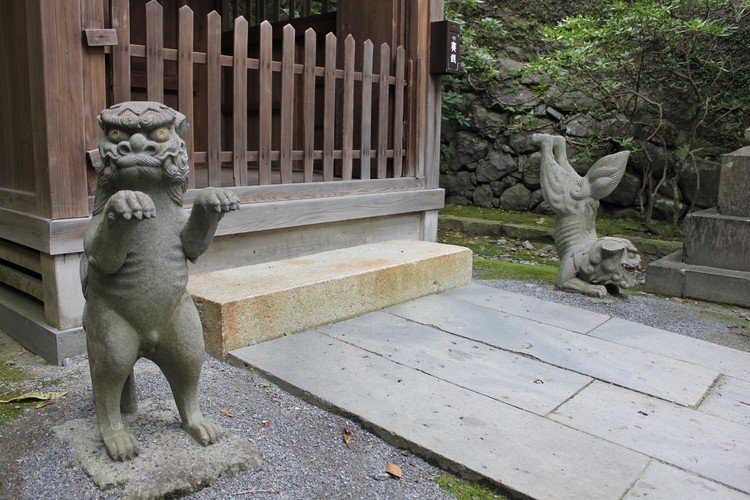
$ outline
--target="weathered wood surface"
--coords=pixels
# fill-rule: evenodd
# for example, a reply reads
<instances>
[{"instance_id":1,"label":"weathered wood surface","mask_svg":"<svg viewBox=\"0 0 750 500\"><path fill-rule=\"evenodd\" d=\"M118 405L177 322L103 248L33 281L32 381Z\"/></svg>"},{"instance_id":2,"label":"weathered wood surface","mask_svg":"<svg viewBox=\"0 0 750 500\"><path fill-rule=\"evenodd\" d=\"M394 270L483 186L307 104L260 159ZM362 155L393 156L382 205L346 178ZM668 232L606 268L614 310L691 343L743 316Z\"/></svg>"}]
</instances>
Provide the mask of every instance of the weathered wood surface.
<instances>
[{"instance_id":1,"label":"weathered wood surface","mask_svg":"<svg viewBox=\"0 0 750 500\"><path fill-rule=\"evenodd\" d=\"M81 327L82 314L85 300L82 293L80 278L80 264L81 254L74 254L50 256L46 254L41 254L41 268L45 317L48 323L58 329L64 330Z\"/></svg>"},{"instance_id":2,"label":"weathered wood surface","mask_svg":"<svg viewBox=\"0 0 750 500\"><path fill-rule=\"evenodd\" d=\"M269 22L265 21L260 26L260 32L261 42L259 63L260 75L259 85L260 91L259 99L260 103L259 114L259 184L270 184L271 164L272 119L271 110L272 88L272 29Z\"/></svg>"},{"instance_id":3,"label":"weathered wood surface","mask_svg":"<svg viewBox=\"0 0 750 500\"><path fill-rule=\"evenodd\" d=\"M209 186L217 187L221 185L221 162L220 158L221 146L221 129L222 125L221 106L221 68L220 64L221 50L221 19L217 12L213 11L208 16L207 59L207 73L208 77L207 84L208 114L208 148L207 155L208 165Z\"/></svg>"},{"instance_id":4,"label":"weathered wood surface","mask_svg":"<svg viewBox=\"0 0 750 500\"><path fill-rule=\"evenodd\" d=\"M44 299L44 290L40 279L17 270L0 263L0 282L12 288L14 288L41 301Z\"/></svg>"},{"instance_id":5,"label":"weathered wood surface","mask_svg":"<svg viewBox=\"0 0 750 500\"><path fill-rule=\"evenodd\" d=\"M380 48L380 71L381 79L379 85L378 119L377 178L381 179L387 177L387 163L386 152L388 148L389 92L389 86L386 79L390 72L390 48L387 43L383 43Z\"/></svg>"},{"instance_id":6,"label":"weathered wood surface","mask_svg":"<svg viewBox=\"0 0 750 500\"><path fill-rule=\"evenodd\" d=\"M327 33L325 41L325 68L324 91L324 135L323 158L323 180L326 182L333 180L334 167L333 163L334 161L333 154L335 143L335 115L336 67L336 36L332 33Z\"/></svg>"},{"instance_id":7,"label":"weathered wood surface","mask_svg":"<svg viewBox=\"0 0 750 500\"><path fill-rule=\"evenodd\" d=\"M151 0L146 6L147 32L147 51L146 55L147 77L147 96L150 101L160 102L164 102L164 71L163 48L163 10L161 4L156 0Z\"/></svg>"},{"instance_id":8,"label":"weathered wood surface","mask_svg":"<svg viewBox=\"0 0 750 500\"><path fill-rule=\"evenodd\" d=\"M295 29L287 23L283 30L281 92L280 159L281 183L288 184L292 182L293 125L294 85L295 37Z\"/></svg>"},{"instance_id":9,"label":"weathered wood surface","mask_svg":"<svg viewBox=\"0 0 750 500\"><path fill-rule=\"evenodd\" d=\"M373 77L372 74L374 46L370 40L365 40L363 48L362 91L361 100L361 162L361 172L360 177L364 180L370 179L371 156L370 152L371 144L372 88Z\"/></svg>"},{"instance_id":10,"label":"weathered wood surface","mask_svg":"<svg viewBox=\"0 0 750 500\"><path fill-rule=\"evenodd\" d=\"M304 133L304 182L313 182L313 175L314 161L313 156L315 148L315 80L316 58L316 33L311 27L305 31L304 87L303 97L304 123L303 127ZM305 2L305 8L309 11L310 5L308 0Z\"/></svg>"},{"instance_id":11,"label":"weathered wood surface","mask_svg":"<svg viewBox=\"0 0 750 500\"><path fill-rule=\"evenodd\" d=\"M130 17L129 0L112 0L112 28L117 31L118 44L112 49L113 81L113 99L114 103L129 101L131 94L130 33L129 29L130 23Z\"/></svg>"},{"instance_id":12,"label":"weathered wood surface","mask_svg":"<svg viewBox=\"0 0 750 500\"><path fill-rule=\"evenodd\" d=\"M193 94L193 65L194 13L188 6L183 6L179 10L178 72L178 95L179 109L185 116L190 126L186 136L185 141L190 169L190 174L188 180L188 189L195 188L194 135L195 137Z\"/></svg>"},{"instance_id":13,"label":"weathered wood surface","mask_svg":"<svg viewBox=\"0 0 750 500\"><path fill-rule=\"evenodd\" d=\"M38 251L21 246L5 240L0 240L0 259L24 268L34 273L41 274L40 255Z\"/></svg>"},{"instance_id":14,"label":"weathered wood surface","mask_svg":"<svg viewBox=\"0 0 750 500\"><path fill-rule=\"evenodd\" d=\"M118 44L117 31L113 29L95 28L84 28L83 30L87 46L90 47L95 47L114 46Z\"/></svg>"},{"instance_id":15,"label":"weathered wood surface","mask_svg":"<svg viewBox=\"0 0 750 500\"><path fill-rule=\"evenodd\" d=\"M248 37L248 24L244 17L239 17L235 20L234 29L234 57L233 80L233 132L234 136L233 145L233 156L234 186L240 186L247 185L247 160L246 156L247 148L247 63Z\"/></svg>"}]
</instances>

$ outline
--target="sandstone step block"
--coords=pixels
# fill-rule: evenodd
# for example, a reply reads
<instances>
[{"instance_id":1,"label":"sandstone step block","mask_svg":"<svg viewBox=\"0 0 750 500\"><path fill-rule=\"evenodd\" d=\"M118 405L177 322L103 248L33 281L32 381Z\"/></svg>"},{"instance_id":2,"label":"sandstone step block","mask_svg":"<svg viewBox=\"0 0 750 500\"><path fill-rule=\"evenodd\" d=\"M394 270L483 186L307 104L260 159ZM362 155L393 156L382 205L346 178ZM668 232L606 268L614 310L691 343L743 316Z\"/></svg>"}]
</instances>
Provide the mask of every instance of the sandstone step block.
<instances>
[{"instance_id":1,"label":"sandstone step block","mask_svg":"<svg viewBox=\"0 0 750 500\"><path fill-rule=\"evenodd\" d=\"M296 258L191 276L188 289L197 305L202 319L207 352L222 360L229 351L380 309L426 295L468 284L471 280L472 252L463 247L411 240L394 240L342 249Z\"/></svg>"}]
</instances>

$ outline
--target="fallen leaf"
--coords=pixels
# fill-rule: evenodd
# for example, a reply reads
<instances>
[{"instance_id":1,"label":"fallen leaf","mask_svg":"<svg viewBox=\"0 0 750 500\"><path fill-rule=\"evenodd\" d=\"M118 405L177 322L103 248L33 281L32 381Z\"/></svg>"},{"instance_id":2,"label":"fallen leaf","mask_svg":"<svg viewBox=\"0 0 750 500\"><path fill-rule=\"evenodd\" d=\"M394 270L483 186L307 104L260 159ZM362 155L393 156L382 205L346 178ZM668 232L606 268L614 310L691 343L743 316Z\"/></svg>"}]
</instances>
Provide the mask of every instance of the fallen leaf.
<instances>
[{"instance_id":1,"label":"fallen leaf","mask_svg":"<svg viewBox=\"0 0 750 500\"><path fill-rule=\"evenodd\" d=\"M67 394L67 391L55 392L49 392L31 391L18 396L13 397L9 399L5 400L0 399L0 403L20 402L30 400L37 400L44 401L57 399L62 397Z\"/></svg>"},{"instance_id":2,"label":"fallen leaf","mask_svg":"<svg viewBox=\"0 0 750 500\"><path fill-rule=\"evenodd\" d=\"M386 472L393 477L398 479L402 477L402 471L400 467L394 464L388 464L385 469L385 473Z\"/></svg>"},{"instance_id":3,"label":"fallen leaf","mask_svg":"<svg viewBox=\"0 0 750 500\"><path fill-rule=\"evenodd\" d=\"M347 428L342 428L342 438L344 443L351 449L351 443L353 434L351 430Z\"/></svg>"},{"instance_id":4,"label":"fallen leaf","mask_svg":"<svg viewBox=\"0 0 750 500\"><path fill-rule=\"evenodd\" d=\"M262 420L262 421L263 428L267 428L266 429L270 427L270 420Z\"/></svg>"},{"instance_id":5,"label":"fallen leaf","mask_svg":"<svg viewBox=\"0 0 750 500\"><path fill-rule=\"evenodd\" d=\"M22 458L15 460L16 463L21 464L25 461L25 458Z\"/></svg>"},{"instance_id":6,"label":"fallen leaf","mask_svg":"<svg viewBox=\"0 0 750 500\"><path fill-rule=\"evenodd\" d=\"M225 417L234 418L234 415L229 410L225 408L221 408L220 411L221 414Z\"/></svg>"},{"instance_id":7,"label":"fallen leaf","mask_svg":"<svg viewBox=\"0 0 750 500\"><path fill-rule=\"evenodd\" d=\"M45 400L47 401L43 401L36 405L35 409L40 409L50 405L54 404L54 401L50 400Z\"/></svg>"}]
</instances>

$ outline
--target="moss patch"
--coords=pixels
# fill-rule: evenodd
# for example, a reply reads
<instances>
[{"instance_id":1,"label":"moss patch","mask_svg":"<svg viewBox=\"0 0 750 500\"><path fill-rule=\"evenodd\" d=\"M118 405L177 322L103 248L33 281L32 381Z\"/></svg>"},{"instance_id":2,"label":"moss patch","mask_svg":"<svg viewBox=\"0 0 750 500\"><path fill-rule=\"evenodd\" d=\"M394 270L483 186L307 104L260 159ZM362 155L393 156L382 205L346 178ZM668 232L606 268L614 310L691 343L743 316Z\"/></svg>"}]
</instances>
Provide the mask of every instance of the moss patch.
<instances>
[{"instance_id":1,"label":"moss patch","mask_svg":"<svg viewBox=\"0 0 750 500\"><path fill-rule=\"evenodd\" d=\"M438 475L434 480L444 491L456 497L457 500L505 500L509 498L497 489L475 482L469 481L452 476L446 475Z\"/></svg>"},{"instance_id":2,"label":"moss patch","mask_svg":"<svg viewBox=\"0 0 750 500\"><path fill-rule=\"evenodd\" d=\"M476 277L483 280L498 279L531 280L539 280L549 282L554 282L558 270L557 266L532 264L524 264L480 258L474 258L474 269Z\"/></svg>"},{"instance_id":3,"label":"moss patch","mask_svg":"<svg viewBox=\"0 0 750 500\"><path fill-rule=\"evenodd\" d=\"M552 215L542 215L530 212L515 212L471 206L459 205L446 205L440 212L441 214L495 221L539 227L554 228L556 217ZM655 238L667 240L682 241L682 232L667 222L658 220L652 221L652 227L660 235L655 235L647 230L638 219L612 219L600 217L596 220L597 232L600 236L620 235L626 237Z\"/></svg>"}]
</instances>

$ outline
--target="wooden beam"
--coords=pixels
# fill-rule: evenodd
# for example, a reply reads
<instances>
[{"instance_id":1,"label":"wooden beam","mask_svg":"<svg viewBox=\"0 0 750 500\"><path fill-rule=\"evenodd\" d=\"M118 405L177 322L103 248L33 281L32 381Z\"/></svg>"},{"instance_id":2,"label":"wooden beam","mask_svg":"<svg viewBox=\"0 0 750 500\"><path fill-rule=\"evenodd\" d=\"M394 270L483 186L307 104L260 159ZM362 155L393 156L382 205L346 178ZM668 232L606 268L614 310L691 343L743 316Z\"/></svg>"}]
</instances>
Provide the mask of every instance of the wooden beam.
<instances>
[{"instance_id":1,"label":"wooden beam","mask_svg":"<svg viewBox=\"0 0 750 500\"><path fill-rule=\"evenodd\" d=\"M38 203L38 215L50 218L82 217L88 213L84 130L85 114L81 30L81 0L34 0L26 3L29 55L37 63L31 65L29 77L32 100L32 118L34 153L35 187Z\"/></svg>"},{"instance_id":2,"label":"wooden beam","mask_svg":"<svg viewBox=\"0 0 750 500\"><path fill-rule=\"evenodd\" d=\"M84 28L83 31L87 46L91 47L114 46L118 44L117 31L113 29L93 28Z\"/></svg>"},{"instance_id":3,"label":"wooden beam","mask_svg":"<svg viewBox=\"0 0 750 500\"><path fill-rule=\"evenodd\" d=\"M80 266L81 254L55 255L41 254L41 263L44 309L46 322L58 329L65 330L80 327L85 300L82 293L80 277Z\"/></svg>"},{"instance_id":4,"label":"wooden beam","mask_svg":"<svg viewBox=\"0 0 750 500\"><path fill-rule=\"evenodd\" d=\"M39 300L43 300L44 296L42 283L43 282L39 279L0 263L0 282L6 285L16 289Z\"/></svg>"},{"instance_id":5,"label":"wooden beam","mask_svg":"<svg viewBox=\"0 0 750 500\"><path fill-rule=\"evenodd\" d=\"M34 273L41 274L40 256L40 252L4 240L0 240L0 259L24 268Z\"/></svg>"}]
</instances>

